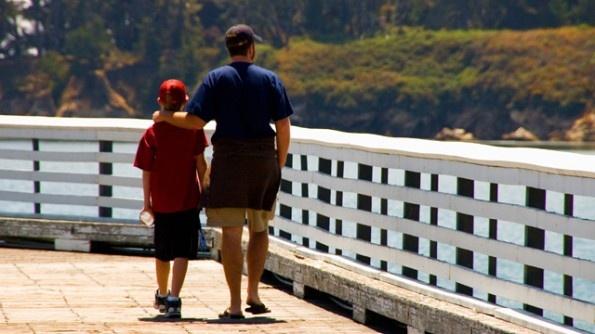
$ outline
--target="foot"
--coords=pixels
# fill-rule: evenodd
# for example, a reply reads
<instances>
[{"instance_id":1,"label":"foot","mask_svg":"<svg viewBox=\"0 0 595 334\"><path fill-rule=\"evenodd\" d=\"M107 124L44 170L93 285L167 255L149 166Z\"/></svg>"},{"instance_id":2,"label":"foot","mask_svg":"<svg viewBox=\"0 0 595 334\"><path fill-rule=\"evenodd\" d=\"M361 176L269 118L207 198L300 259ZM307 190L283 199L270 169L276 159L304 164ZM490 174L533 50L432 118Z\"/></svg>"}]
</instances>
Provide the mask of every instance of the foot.
<instances>
[{"instance_id":1,"label":"foot","mask_svg":"<svg viewBox=\"0 0 595 334\"><path fill-rule=\"evenodd\" d=\"M153 305L155 309L159 310L160 313L165 313L166 309L166 301L167 295L163 296L159 294L159 290L158 289L155 293L154 304L155 305Z\"/></svg>"},{"instance_id":2,"label":"foot","mask_svg":"<svg viewBox=\"0 0 595 334\"><path fill-rule=\"evenodd\" d=\"M244 309L246 310L244 311L254 314L263 314L271 312L271 310L265 306L262 302L259 304L248 302L249 307Z\"/></svg>"},{"instance_id":3,"label":"foot","mask_svg":"<svg viewBox=\"0 0 595 334\"><path fill-rule=\"evenodd\" d=\"M177 318L181 318L181 311L182 303L181 298L174 299L168 298L166 300L166 306L165 317L174 319Z\"/></svg>"},{"instance_id":4,"label":"foot","mask_svg":"<svg viewBox=\"0 0 595 334\"><path fill-rule=\"evenodd\" d=\"M246 317L242 314L233 314L229 312L229 308L227 309L225 309L224 312L223 312L218 315L221 319L225 318L232 319L243 319Z\"/></svg>"}]
</instances>

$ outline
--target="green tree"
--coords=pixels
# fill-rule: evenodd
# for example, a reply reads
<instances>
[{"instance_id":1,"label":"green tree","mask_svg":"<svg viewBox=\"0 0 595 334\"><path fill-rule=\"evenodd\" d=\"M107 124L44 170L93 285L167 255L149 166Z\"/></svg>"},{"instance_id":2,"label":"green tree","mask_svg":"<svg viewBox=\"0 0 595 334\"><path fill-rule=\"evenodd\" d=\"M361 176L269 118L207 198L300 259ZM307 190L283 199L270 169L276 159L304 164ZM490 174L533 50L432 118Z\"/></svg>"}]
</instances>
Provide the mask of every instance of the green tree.
<instances>
[{"instance_id":1,"label":"green tree","mask_svg":"<svg viewBox=\"0 0 595 334\"><path fill-rule=\"evenodd\" d=\"M587 24L593 26L595 23L595 1L589 0L576 0L572 1L564 0L550 0L548 6L549 10L555 15L557 21L557 25L566 25Z\"/></svg>"},{"instance_id":2,"label":"green tree","mask_svg":"<svg viewBox=\"0 0 595 334\"><path fill-rule=\"evenodd\" d=\"M101 69L104 67L104 63L108 56L113 50L113 46L106 32L103 28L103 20L98 16L94 16L82 26L68 32L65 36L65 41L63 50L63 54L69 59L71 59L74 65L73 70L75 74L82 75L94 70Z\"/></svg>"},{"instance_id":3,"label":"green tree","mask_svg":"<svg viewBox=\"0 0 595 334\"><path fill-rule=\"evenodd\" d=\"M24 55L24 51L26 47L22 30L19 29L18 23L20 18L22 18L22 5L16 3L11 1L1 0L0 3L0 58L8 58L21 57Z\"/></svg>"},{"instance_id":4,"label":"green tree","mask_svg":"<svg viewBox=\"0 0 595 334\"><path fill-rule=\"evenodd\" d=\"M200 18L197 14L201 8L200 1L169 0L171 1L156 1L149 7L145 6L145 11L147 15L135 21L135 27L138 31L137 40L133 44L141 63L156 69L154 76L150 79L151 83L147 85L146 90L152 92L156 91L159 83L164 80L173 77L183 80L189 87L193 86L211 65L220 55L220 49L215 50L204 46L202 35L203 31Z\"/></svg>"}]
</instances>

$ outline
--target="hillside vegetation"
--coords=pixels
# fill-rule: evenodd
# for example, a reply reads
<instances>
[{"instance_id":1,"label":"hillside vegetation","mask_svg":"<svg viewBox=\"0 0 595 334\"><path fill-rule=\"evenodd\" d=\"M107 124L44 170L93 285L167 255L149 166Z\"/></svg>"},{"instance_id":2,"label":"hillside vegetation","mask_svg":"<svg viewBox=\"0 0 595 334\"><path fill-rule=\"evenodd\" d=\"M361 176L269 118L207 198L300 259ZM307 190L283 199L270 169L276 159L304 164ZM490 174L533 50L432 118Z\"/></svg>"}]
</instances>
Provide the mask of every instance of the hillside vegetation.
<instances>
[{"instance_id":1,"label":"hillside vegetation","mask_svg":"<svg viewBox=\"0 0 595 334\"><path fill-rule=\"evenodd\" d=\"M554 140L595 141L595 15L595 0L543 0L460 2L449 0L280 0L272 1L250 0L137 0L129 1L103 0L21 1L0 1L0 100L3 114L93 117L148 117L157 106L155 100L159 82L169 78L181 78L193 92L209 70L229 61L223 42L224 31L234 23L250 23L266 42L257 46L257 63L277 71L285 83L297 111L293 123L301 126L424 138L444 137L453 128L465 134L461 138L494 139L508 138Z\"/></svg>"},{"instance_id":2,"label":"hillside vegetation","mask_svg":"<svg viewBox=\"0 0 595 334\"><path fill-rule=\"evenodd\" d=\"M575 119L592 110L595 93L595 28L567 28L524 31L432 31L410 28L401 28L375 37L338 45L319 43L304 39L292 40L287 47L274 53L274 57L267 57L267 65L277 68L300 110L298 117L303 125L315 127L329 127L338 125L346 130L377 133L400 136L433 137L442 127L463 128L485 139L500 139L501 135L522 126L544 139L563 139L563 132L570 129Z\"/></svg>"}]
</instances>

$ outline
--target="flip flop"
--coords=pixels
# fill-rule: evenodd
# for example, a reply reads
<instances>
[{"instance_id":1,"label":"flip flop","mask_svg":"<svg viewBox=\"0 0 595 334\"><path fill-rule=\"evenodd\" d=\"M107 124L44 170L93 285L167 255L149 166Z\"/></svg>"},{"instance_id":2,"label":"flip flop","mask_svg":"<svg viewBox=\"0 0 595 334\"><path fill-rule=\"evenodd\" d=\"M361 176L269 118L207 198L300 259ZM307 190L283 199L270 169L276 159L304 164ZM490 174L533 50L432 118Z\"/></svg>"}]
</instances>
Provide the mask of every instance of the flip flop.
<instances>
[{"instance_id":1,"label":"flip flop","mask_svg":"<svg viewBox=\"0 0 595 334\"><path fill-rule=\"evenodd\" d=\"M249 303L247 304L251 307L245 308L245 311L254 314L263 314L271 312L272 311L263 304L264 303L258 304Z\"/></svg>"},{"instance_id":2,"label":"flip flop","mask_svg":"<svg viewBox=\"0 0 595 334\"><path fill-rule=\"evenodd\" d=\"M229 309L225 309L225 311L219 314L218 317L220 318L237 319L243 319L246 317L242 314L231 314L229 311Z\"/></svg>"}]
</instances>

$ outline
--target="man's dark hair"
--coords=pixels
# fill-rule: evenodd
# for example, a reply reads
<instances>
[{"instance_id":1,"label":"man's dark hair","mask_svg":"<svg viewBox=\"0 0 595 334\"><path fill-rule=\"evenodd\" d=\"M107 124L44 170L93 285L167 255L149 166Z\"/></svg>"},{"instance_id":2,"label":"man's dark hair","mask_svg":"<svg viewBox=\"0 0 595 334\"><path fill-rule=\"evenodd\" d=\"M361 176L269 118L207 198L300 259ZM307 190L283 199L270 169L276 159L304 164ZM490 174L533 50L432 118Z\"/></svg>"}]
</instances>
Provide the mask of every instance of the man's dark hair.
<instances>
[{"instance_id":1,"label":"man's dark hair","mask_svg":"<svg viewBox=\"0 0 595 334\"><path fill-rule=\"evenodd\" d=\"M237 56L245 56L249 53L248 52L249 47L254 43L248 43L246 44L240 45L227 48L229 53L230 57Z\"/></svg>"},{"instance_id":2,"label":"man's dark hair","mask_svg":"<svg viewBox=\"0 0 595 334\"><path fill-rule=\"evenodd\" d=\"M226 45L230 56L244 56L248 55L248 50L250 46L254 44L255 41L262 41L262 38L254 33L254 32L250 26L243 24L238 24L240 25L235 25L229 28L226 33L225 36Z\"/></svg>"}]
</instances>

